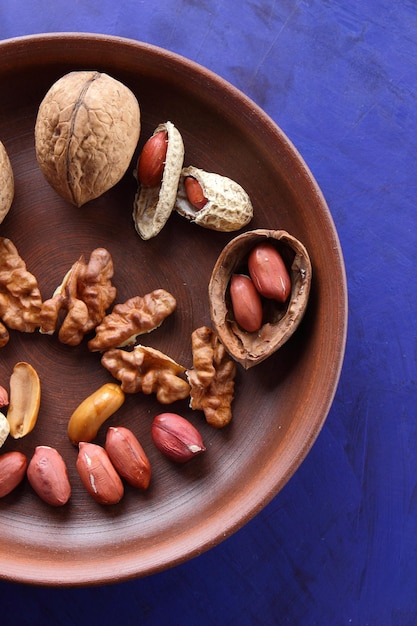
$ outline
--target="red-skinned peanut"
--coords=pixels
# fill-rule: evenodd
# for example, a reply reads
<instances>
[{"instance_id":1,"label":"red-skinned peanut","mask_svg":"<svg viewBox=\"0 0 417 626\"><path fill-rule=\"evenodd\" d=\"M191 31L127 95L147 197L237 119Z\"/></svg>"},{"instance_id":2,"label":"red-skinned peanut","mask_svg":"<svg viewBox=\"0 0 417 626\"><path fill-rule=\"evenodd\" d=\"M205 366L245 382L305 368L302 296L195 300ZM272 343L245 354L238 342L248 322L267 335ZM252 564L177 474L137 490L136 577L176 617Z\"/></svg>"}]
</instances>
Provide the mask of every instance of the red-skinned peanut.
<instances>
[{"instance_id":1,"label":"red-skinned peanut","mask_svg":"<svg viewBox=\"0 0 417 626\"><path fill-rule=\"evenodd\" d=\"M168 136L166 131L160 131L148 139L144 146L138 161L138 178L140 183L145 187L155 187L159 185L162 179L166 158L168 143Z\"/></svg>"},{"instance_id":2,"label":"red-skinned peanut","mask_svg":"<svg viewBox=\"0 0 417 626\"><path fill-rule=\"evenodd\" d=\"M191 176L187 176L184 181L185 190L189 201L195 209L200 210L207 204L208 200L205 196L202 188L199 182L195 178Z\"/></svg>"},{"instance_id":3,"label":"red-skinned peanut","mask_svg":"<svg viewBox=\"0 0 417 626\"><path fill-rule=\"evenodd\" d=\"M266 298L276 300L282 303L286 302L291 292L291 280L284 262L280 254L273 245L267 243L263 243L256 246L251 252L248 259L248 265L249 273L256 288L259 293Z\"/></svg>"},{"instance_id":4,"label":"red-skinned peanut","mask_svg":"<svg viewBox=\"0 0 417 626\"><path fill-rule=\"evenodd\" d=\"M234 316L236 321L242 329L248 332L255 332L259 330L262 324L262 315L263 315L261 298L252 281L248 276L241 274L235 274L231 276L230 289L230 294Z\"/></svg>"}]
</instances>

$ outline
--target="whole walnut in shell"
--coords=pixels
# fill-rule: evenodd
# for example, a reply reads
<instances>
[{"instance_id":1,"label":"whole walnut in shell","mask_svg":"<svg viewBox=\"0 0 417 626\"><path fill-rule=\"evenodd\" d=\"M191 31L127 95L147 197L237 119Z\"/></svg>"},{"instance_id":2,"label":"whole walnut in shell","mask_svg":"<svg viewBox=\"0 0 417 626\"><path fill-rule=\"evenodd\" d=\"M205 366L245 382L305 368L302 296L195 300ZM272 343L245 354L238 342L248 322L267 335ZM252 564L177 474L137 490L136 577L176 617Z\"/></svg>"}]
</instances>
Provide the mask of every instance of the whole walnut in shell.
<instances>
[{"instance_id":1,"label":"whole walnut in shell","mask_svg":"<svg viewBox=\"0 0 417 626\"><path fill-rule=\"evenodd\" d=\"M36 155L40 168L49 184L65 199L76 206L80 206L101 195L112 187L123 177L129 166L138 142L140 131L140 109L136 97L125 85L104 73L96 71L74 71L64 76L54 83L40 104L35 127L35 139Z\"/></svg>"},{"instance_id":2,"label":"whole walnut in shell","mask_svg":"<svg viewBox=\"0 0 417 626\"><path fill-rule=\"evenodd\" d=\"M14 178L11 164L5 148L0 140L0 223L3 221L9 210L12 204L14 196Z\"/></svg>"}]
</instances>

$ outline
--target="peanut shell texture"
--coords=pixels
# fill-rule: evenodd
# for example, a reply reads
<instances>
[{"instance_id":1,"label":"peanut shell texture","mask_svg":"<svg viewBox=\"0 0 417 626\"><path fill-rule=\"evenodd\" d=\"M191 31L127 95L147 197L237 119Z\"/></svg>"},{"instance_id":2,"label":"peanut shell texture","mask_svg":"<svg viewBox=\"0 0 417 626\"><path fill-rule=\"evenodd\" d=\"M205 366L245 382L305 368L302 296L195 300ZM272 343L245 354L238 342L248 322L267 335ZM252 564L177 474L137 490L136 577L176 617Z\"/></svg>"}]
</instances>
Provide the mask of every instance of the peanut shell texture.
<instances>
[{"instance_id":1,"label":"peanut shell texture","mask_svg":"<svg viewBox=\"0 0 417 626\"><path fill-rule=\"evenodd\" d=\"M103 194L119 182L128 169L138 142L140 131L140 109L138 101L132 91L119 81L106 74L95 71L73 71L63 76L52 85L39 106L35 127L35 147L38 164L48 183L67 201L79 207Z\"/></svg>"},{"instance_id":2,"label":"peanut shell texture","mask_svg":"<svg viewBox=\"0 0 417 626\"><path fill-rule=\"evenodd\" d=\"M253 206L247 193L236 181L216 173L208 172L194 166L190 166L182 169L175 206L175 210L185 218L198 225L208 229L224 232L231 232L241 229L250 222L253 216ZM189 202L185 186L186 177L192 177L200 184L203 194L207 201L203 208L197 209Z\"/></svg>"},{"instance_id":3,"label":"peanut shell texture","mask_svg":"<svg viewBox=\"0 0 417 626\"><path fill-rule=\"evenodd\" d=\"M175 206L177 191L184 159L184 146L182 137L179 131L172 122L168 121L159 125L154 131L153 136L164 130L167 134L167 146L166 159L161 182L157 186L147 187L139 184L135 197L132 215L136 231L143 240L148 240L156 236L166 224Z\"/></svg>"},{"instance_id":4,"label":"peanut shell texture","mask_svg":"<svg viewBox=\"0 0 417 626\"><path fill-rule=\"evenodd\" d=\"M14 198L14 177L11 163L4 145L0 140L0 223L3 221L10 209Z\"/></svg>"}]
</instances>

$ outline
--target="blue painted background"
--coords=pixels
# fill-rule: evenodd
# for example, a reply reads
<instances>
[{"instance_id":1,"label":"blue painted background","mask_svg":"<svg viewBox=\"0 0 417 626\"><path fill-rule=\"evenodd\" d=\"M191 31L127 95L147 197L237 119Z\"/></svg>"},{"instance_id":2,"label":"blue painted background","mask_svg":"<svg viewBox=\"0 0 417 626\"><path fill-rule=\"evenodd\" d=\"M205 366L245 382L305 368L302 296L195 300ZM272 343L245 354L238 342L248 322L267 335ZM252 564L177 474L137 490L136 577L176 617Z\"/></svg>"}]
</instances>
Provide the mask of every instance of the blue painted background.
<instances>
[{"instance_id":1,"label":"blue painted background","mask_svg":"<svg viewBox=\"0 0 417 626\"><path fill-rule=\"evenodd\" d=\"M0 623L21 626L42 624L71 625L230 625L409 626L417 624L417 406L416 381L417 337L416 254L417 156L417 1L369 0L358 2L323 0L78 0L0 0L0 38L51 31L86 31L119 35L155 44L184 55L221 75L257 102L281 127L300 151L324 192L337 227L345 258L349 291L349 331L345 362L337 394L326 424L306 461L280 494L247 526L216 548L186 564L148 578L112 586L83 589L43 589L0 582Z\"/></svg>"}]
</instances>

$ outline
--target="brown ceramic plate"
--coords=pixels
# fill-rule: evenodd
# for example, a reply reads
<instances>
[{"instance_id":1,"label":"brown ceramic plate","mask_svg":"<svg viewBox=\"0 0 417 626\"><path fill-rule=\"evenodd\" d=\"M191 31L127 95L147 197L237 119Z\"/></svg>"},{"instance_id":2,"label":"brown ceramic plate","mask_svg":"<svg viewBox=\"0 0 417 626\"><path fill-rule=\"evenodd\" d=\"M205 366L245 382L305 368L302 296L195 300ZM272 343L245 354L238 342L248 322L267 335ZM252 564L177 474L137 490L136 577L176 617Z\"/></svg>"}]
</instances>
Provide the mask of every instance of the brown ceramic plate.
<instances>
[{"instance_id":1,"label":"brown ceramic plate","mask_svg":"<svg viewBox=\"0 0 417 626\"><path fill-rule=\"evenodd\" d=\"M70 503L57 510L41 502L25 480L14 493L0 500L0 575L3 579L41 584L78 585L119 581L160 571L201 553L219 543L257 514L281 489L297 469L312 446L329 411L338 381L345 349L347 300L343 259L333 221L318 186L302 159L281 130L250 100L219 77L189 61L163 50L133 41L88 34L58 34L22 38L0 42L0 136L9 154L15 174L15 202L0 228L0 235L11 239L38 280L43 298L48 298L77 257L103 245L113 254L118 302L161 286L175 295L179 304L176 313L141 341L163 351L186 367L191 367L190 334L198 325L210 325L207 285L218 254L234 234L217 233L197 227L175 214L157 237L144 243L135 232L131 215L136 184L131 169L114 189L79 210L67 204L48 186L38 168L34 148L34 124L39 103L53 82L68 71L94 68L114 76L133 90L141 105L143 123L139 149L159 123L170 119L182 133L186 149L185 162L235 178L251 196L256 215L248 228L284 229L302 241L310 253L314 276L308 309L302 324L288 343L268 360L247 372L238 367L233 423L221 432L206 426L203 415L189 410L187 402L168 407L190 419L202 432L208 451L185 466L176 466L156 451L149 435L152 417L165 409L151 396L133 395L107 424L125 425L135 432L148 454L154 471L150 489L144 493L127 488L121 504L107 508L94 503L84 490L75 469L76 449L70 444L66 432L69 416L78 403L103 383L112 379L100 364L98 355L89 353L84 345L70 349L48 335L14 333L0 356L0 383L7 387L11 371L16 361L29 361L38 371L42 384L41 410L35 430L21 441L8 440L2 450L22 449L30 458L37 444L56 446L66 460L73 489ZM106 428L102 427L96 442L103 444Z\"/></svg>"}]
</instances>

